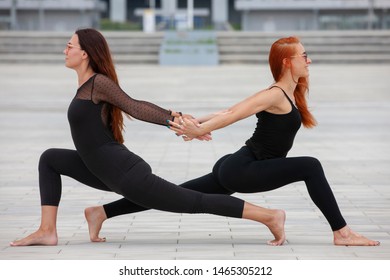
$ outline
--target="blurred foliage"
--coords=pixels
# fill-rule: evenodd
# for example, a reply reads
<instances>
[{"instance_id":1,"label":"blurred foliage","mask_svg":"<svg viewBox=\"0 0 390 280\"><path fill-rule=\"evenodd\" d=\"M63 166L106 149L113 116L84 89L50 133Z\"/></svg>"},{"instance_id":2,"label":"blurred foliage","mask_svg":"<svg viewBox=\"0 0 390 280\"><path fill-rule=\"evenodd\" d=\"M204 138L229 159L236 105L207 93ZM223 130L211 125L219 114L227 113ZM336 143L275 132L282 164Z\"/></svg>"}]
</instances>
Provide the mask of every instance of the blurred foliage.
<instances>
[{"instance_id":1,"label":"blurred foliage","mask_svg":"<svg viewBox=\"0 0 390 280\"><path fill-rule=\"evenodd\" d=\"M130 30L134 31L138 31L142 30L142 26L140 23L128 22L120 23L122 22L114 22L106 18L105 18L101 20L100 25L101 30L108 30L117 31L126 30L126 31Z\"/></svg>"}]
</instances>

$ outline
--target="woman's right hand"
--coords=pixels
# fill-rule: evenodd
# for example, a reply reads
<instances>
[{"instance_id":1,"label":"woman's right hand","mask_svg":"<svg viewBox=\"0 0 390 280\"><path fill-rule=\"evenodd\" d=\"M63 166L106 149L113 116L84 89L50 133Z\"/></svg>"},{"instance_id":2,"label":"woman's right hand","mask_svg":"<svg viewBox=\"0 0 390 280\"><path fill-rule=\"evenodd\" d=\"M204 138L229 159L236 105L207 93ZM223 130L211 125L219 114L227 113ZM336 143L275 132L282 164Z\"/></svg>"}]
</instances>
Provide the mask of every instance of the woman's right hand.
<instances>
[{"instance_id":1,"label":"woman's right hand","mask_svg":"<svg viewBox=\"0 0 390 280\"><path fill-rule=\"evenodd\" d=\"M181 117L180 116L178 124L177 122L169 122L170 128L172 130L176 133L177 136L182 136L183 140L186 141L190 141L194 139L197 139L203 141L207 141L212 140L211 133L203 133L200 128L200 124L196 119L192 118Z\"/></svg>"}]
</instances>

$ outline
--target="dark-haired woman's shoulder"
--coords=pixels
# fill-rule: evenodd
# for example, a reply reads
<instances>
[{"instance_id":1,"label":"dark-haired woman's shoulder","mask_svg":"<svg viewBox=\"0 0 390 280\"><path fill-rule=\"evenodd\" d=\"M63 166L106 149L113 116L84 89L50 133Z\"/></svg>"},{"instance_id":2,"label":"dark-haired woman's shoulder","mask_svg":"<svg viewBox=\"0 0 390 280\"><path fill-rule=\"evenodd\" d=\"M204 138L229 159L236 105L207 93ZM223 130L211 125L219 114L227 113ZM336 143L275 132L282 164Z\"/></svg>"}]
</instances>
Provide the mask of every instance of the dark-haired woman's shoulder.
<instances>
[{"instance_id":1,"label":"dark-haired woman's shoulder","mask_svg":"<svg viewBox=\"0 0 390 280\"><path fill-rule=\"evenodd\" d=\"M103 88L109 89L113 89L113 88L117 89L118 87L117 83L111 79L111 78L106 75L99 73L98 72L95 76L94 81L95 87L97 86Z\"/></svg>"}]
</instances>

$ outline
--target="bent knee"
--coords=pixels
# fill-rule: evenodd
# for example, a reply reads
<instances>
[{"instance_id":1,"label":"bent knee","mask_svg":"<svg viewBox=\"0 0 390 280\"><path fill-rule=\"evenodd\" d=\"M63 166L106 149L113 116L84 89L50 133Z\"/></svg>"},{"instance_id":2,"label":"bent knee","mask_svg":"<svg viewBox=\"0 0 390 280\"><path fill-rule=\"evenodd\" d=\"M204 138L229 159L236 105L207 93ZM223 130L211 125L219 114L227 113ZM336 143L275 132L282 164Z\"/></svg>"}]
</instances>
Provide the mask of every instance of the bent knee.
<instances>
[{"instance_id":1,"label":"bent knee","mask_svg":"<svg viewBox=\"0 0 390 280\"><path fill-rule=\"evenodd\" d=\"M317 158L313 157L305 157L305 162L308 169L312 169L316 170L321 169L322 171L322 165L321 163Z\"/></svg>"},{"instance_id":2,"label":"bent knee","mask_svg":"<svg viewBox=\"0 0 390 280\"><path fill-rule=\"evenodd\" d=\"M47 161L58 156L58 152L57 149L53 148L51 148L46 150L41 154L40 159L40 161L46 162Z\"/></svg>"},{"instance_id":3,"label":"bent knee","mask_svg":"<svg viewBox=\"0 0 390 280\"><path fill-rule=\"evenodd\" d=\"M46 150L41 154L39 161L39 165L38 167L39 169L49 167L54 165L56 161L58 161L61 155L61 149L51 148Z\"/></svg>"}]
</instances>

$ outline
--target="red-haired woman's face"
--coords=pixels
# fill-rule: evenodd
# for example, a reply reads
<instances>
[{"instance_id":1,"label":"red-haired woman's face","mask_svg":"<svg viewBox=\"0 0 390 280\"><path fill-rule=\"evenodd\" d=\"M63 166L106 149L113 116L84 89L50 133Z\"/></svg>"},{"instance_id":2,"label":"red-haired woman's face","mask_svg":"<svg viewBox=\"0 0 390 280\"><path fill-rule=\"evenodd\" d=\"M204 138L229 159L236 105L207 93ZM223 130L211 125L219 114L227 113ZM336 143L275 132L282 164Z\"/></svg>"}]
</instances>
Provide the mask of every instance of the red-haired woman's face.
<instances>
[{"instance_id":1,"label":"red-haired woman's face","mask_svg":"<svg viewBox=\"0 0 390 280\"><path fill-rule=\"evenodd\" d=\"M298 43L296 49L296 53L292 56L291 57L291 65L294 76L301 77L308 77L309 75L309 70L308 68L312 61L311 60L307 55L305 49L301 43Z\"/></svg>"},{"instance_id":2,"label":"red-haired woman's face","mask_svg":"<svg viewBox=\"0 0 390 280\"><path fill-rule=\"evenodd\" d=\"M63 52L65 55L65 65L68 67L73 69L80 65L85 57L86 53L81 48L79 44L78 35L74 34L69 41L66 46Z\"/></svg>"}]
</instances>

